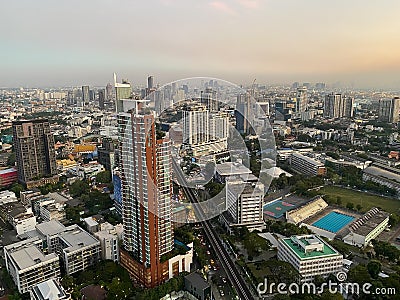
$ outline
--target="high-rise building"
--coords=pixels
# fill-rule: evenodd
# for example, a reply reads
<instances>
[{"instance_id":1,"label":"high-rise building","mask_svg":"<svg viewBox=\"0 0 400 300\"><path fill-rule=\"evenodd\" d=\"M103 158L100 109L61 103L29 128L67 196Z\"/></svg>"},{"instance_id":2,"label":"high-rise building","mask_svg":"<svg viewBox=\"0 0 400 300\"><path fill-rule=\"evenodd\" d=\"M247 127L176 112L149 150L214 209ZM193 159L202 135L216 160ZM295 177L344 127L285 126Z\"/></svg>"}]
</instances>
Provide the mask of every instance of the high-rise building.
<instances>
[{"instance_id":1,"label":"high-rise building","mask_svg":"<svg viewBox=\"0 0 400 300\"><path fill-rule=\"evenodd\" d=\"M308 103L307 92L307 88L303 86L297 89L297 95L296 108L296 112L299 113L306 111Z\"/></svg>"},{"instance_id":2,"label":"high-rise building","mask_svg":"<svg viewBox=\"0 0 400 300\"><path fill-rule=\"evenodd\" d=\"M127 111L128 109L124 106L124 102L132 98L132 91L131 84L126 80L122 80L122 83L118 83L117 80L116 74L114 72L114 85L115 89L116 105L116 109L117 113ZM134 101L129 101L132 102Z\"/></svg>"},{"instance_id":3,"label":"high-rise building","mask_svg":"<svg viewBox=\"0 0 400 300\"><path fill-rule=\"evenodd\" d=\"M171 219L172 209L171 202L172 184L171 173L172 169L171 146L169 139L164 137L157 137L155 126L155 120L154 115L132 110L126 113L119 113L119 123L121 143L121 167L123 224L124 228L123 245L121 252L121 263L128 271L133 279L147 287L153 287L161 283L169 278L169 268L168 263L161 263L161 256L171 251L174 245Z\"/></svg>"},{"instance_id":4,"label":"high-rise building","mask_svg":"<svg viewBox=\"0 0 400 300\"><path fill-rule=\"evenodd\" d=\"M208 111L212 113L220 111L219 110L219 103L217 97L217 91L214 90L210 88L208 88L203 92L202 90L201 95L201 103L207 106Z\"/></svg>"},{"instance_id":5,"label":"high-rise building","mask_svg":"<svg viewBox=\"0 0 400 300\"><path fill-rule=\"evenodd\" d=\"M379 101L379 109L378 113L379 117L379 121L384 122L391 123L395 123L399 122L400 99L400 98L396 97L392 99L383 99Z\"/></svg>"},{"instance_id":6,"label":"high-rise building","mask_svg":"<svg viewBox=\"0 0 400 300\"><path fill-rule=\"evenodd\" d=\"M253 120L253 116L251 104L251 97L249 93L245 93L247 94L239 94L237 97L237 101L235 113L236 124L235 128L241 133L250 133L251 129L251 125Z\"/></svg>"},{"instance_id":7,"label":"high-rise building","mask_svg":"<svg viewBox=\"0 0 400 300\"><path fill-rule=\"evenodd\" d=\"M147 88L150 90L154 88L154 76L148 76L147 81Z\"/></svg>"},{"instance_id":8,"label":"high-rise building","mask_svg":"<svg viewBox=\"0 0 400 300\"><path fill-rule=\"evenodd\" d=\"M31 120L17 121L13 122L13 131L14 145L16 153L16 158L19 182L29 186L28 182L37 181L44 177L48 180L57 173L57 169L54 143L54 137L50 129L50 125L47 119L41 120Z\"/></svg>"},{"instance_id":9,"label":"high-rise building","mask_svg":"<svg viewBox=\"0 0 400 300\"><path fill-rule=\"evenodd\" d=\"M106 95L105 95L106 93L104 89L100 89L98 92L99 108L102 110L104 110L105 106L105 101Z\"/></svg>"},{"instance_id":10,"label":"high-rise building","mask_svg":"<svg viewBox=\"0 0 400 300\"><path fill-rule=\"evenodd\" d=\"M201 105L197 105L195 106L188 106L184 109L183 114L183 143L190 145L204 143L209 141L209 112L205 106Z\"/></svg>"},{"instance_id":11,"label":"high-rise building","mask_svg":"<svg viewBox=\"0 0 400 300\"><path fill-rule=\"evenodd\" d=\"M82 86L82 107L89 105L90 99L90 91L89 86Z\"/></svg>"},{"instance_id":12,"label":"high-rise building","mask_svg":"<svg viewBox=\"0 0 400 300\"><path fill-rule=\"evenodd\" d=\"M354 99L351 97L344 96L341 94L336 94L332 93L325 96L324 107L324 117L331 118L339 118L346 117L350 118L353 117L353 107Z\"/></svg>"}]
</instances>

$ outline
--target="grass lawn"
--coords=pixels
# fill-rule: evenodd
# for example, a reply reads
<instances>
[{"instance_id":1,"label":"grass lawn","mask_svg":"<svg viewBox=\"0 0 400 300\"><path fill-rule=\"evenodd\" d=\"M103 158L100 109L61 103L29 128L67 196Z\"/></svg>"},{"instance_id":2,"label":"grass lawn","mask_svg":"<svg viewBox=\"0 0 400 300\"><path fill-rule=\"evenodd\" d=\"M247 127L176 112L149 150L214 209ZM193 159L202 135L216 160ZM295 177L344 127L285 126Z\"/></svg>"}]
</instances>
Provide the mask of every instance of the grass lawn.
<instances>
[{"instance_id":1,"label":"grass lawn","mask_svg":"<svg viewBox=\"0 0 400 300\"><path fill-rule=\"evenodd\" d=\"M328 186L321 189L320 192L323 195L328 195L334 198L340 196L343 202L343 207L346 207L346 204L350 202L354 204L355 208L359 203L362 207L362 211L365 212L373 207L379 207L391 213L399 213L400 207L400 200L396 199L383 197L367 193L355 191L338 187Z\"/></svg>"}]
</instances>

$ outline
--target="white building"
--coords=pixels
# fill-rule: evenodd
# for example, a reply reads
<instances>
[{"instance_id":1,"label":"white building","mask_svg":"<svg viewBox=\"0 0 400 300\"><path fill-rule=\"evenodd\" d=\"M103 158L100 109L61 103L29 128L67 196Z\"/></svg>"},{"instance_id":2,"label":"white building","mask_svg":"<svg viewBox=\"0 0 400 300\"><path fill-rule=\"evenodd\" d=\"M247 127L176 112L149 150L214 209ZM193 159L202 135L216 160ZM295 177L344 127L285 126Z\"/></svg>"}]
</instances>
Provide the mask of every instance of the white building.
<instances>
[{"instance_id":1,"label":"white building","mask_svg":"<svg viewBox=\"0 0 400 300\"><path fill-rule=\"evenodd\" d=\"M278 259L290 263L299 273L301 277L300 280L303 282L312 282L315 276L321 276L326 277L332 274L336 274L342 271L343 265L343 256L333 248L316 235L302 235L300 236L293 236L289 238L284 238L279 240L278 251Z\"/></svg>"},{"instance_id":2,"label":"white building","mask_svg":"<svg viewBox=\"0 0 400 300\"><path fill-rule=\"evenodd\" d=\"M61 285L58 280L54 279L51 279L40 283L36 285L30 290L30 294L31 300L68 300L72 299L70 294L67 293Z\"/></svg>"},{"instance_id":3,"label":"white building","mask_svg":"<svg viewBox=\"0 0 400 300\"><path fill-rule=\"evenodd\" d=\"M314 176L320 175L322 176L326 175L327 170L326 169L324 165L320 162L299 153L293 153L290 158L290 164L293 169L298 172L305 175Z\"/></svg>"},{"instance_id":4,"label":"white building","mask_svg":"<svg viewBox=\"0 0 400 300\"><path fill-rule=\"evenodd\" d=\"M85 270L100 260L100 242L95 238L78 226L76 224L65 228L65 231L59 234L59 247L62 249L59 253L65 269L65 271L68 275Z\"/></svg>"},{"instance_id":5,"label":"white building","mask_svg":"<svg viewBox=\"0 0 400 300\"><path fill-rule=\"evenodd\" d=\"M366 213L366 214L356 221L352 223L349 228L350 232L343 238L343 241L348 244L353 245L360 247L364 247L368 245L374 239L380 235L387 227L389 223L389 218L390 214L384 211L377 208L373 208Z\"/></svg>"},{"instance_id":6,"label":"white building","mask_svg":"<svg viewBox=\"0 0 400 300\"><path fill-rule=\"evenodd\" d=\"M6 190L7 191L0 191L0 205L6 204L9 203L17 202L18 200L14 192Z\"/></svg>"},{"instance_id":7,"label":"white building","mask_svg":"<svg viewBox=\"0 0 400 300\"><path fill-rule=\"evenodd\" d=\"M223 216L225 222L229 227L234 226L245 226L249 228L259 228L263 226L263 212L262 208L264 195L264 185L259 183L258 184L245 182L241 179L236 179L232 178L227 180L226 189L226 208L229 215L225 214Z\"/></svg>"},{"instance_id":8,"label":"white building","mask_svg":"<svg viewBox=\"0 0 400 300\"><path fill-rule=\"evenodd\" d=\"M60 270L59 257L55 253L45 254L42 251L42 240L36 237L6 246L4 248L5 260L6 268L17 287L20 293L26 293L36 284L47 280L60 277Z\"/></svg>"},{"instance_id":9,"label":"white building","mask_svg":"<svg viewBox=\"0 0 400 300\"><path fill-rule=\"evenodd\" d=\"M119 241L121 237L119 232L117 228L115 228L110 224L108 224L112 226L94 233L94 235L100 242L101 252L101 256L103 260L111 260L115 262L119 262Z\"/></svg>"}]
</instances>

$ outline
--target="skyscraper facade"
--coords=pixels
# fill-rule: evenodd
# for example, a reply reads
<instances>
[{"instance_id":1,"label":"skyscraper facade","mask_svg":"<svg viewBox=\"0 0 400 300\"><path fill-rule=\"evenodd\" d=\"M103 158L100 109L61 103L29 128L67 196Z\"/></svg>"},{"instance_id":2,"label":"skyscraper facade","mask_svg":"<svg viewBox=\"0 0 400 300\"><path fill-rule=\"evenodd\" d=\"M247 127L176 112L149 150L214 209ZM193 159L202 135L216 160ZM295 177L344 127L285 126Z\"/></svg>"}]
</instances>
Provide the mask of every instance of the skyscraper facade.
<instances>
[{"instance_id":1,"label":"skyscraper facade","mask_svg":"<svg viewBox=\"0 0 400 300\"><path fill-rule=\"evenodd\" d=\"M384 122L391 123L395 123L399 122L400 99L400 98L396 97L392 99L383 99L379 101L379 112L378 110L379 121Z\"/></svg>"},{"instance_id":2,"label":"skyscraper facade","mask_svg":"<svg viewBox=\"0 0 400 300\"><path fill-rule=\"evenodd\" d=\"M105 108L106 92L104 89L100 89L98 92L99 108L102 110L106 109Z\"/></svg>"},{"instance_id":3,"label":"skyscraper facade","mask_svg":"<svg viewBox=\"0 0 400 300\"><path fill-rule=\"evenodd\" d=\"M126 80L122 80L122 83L118 83L117 80L116 74L114 72L114 85L115 89L116 105L116 111L117 113L127 111L127 110L124 106L124 100L131 99L132 97L132 91L131 84Z\"/></svg>"},{"instance_id":4,"label":"skyscraper facade","mask_svg":"<svg viewBox=\"0 0 400 300\"><path fill-rule=\"evenodd\" d=\"M81 105L82 107L87 106L89 105L90 99L90 91L89 86L82 86L82 105Z\"/></svg>"},{"instance_id":5,"label":"skyscraper facade","mask_svg":"<svg viewBox=\"0 0 400 300\"><path fill-rule=\"evenodd\" d=\"M351 97L344 96L341 94L336 94L332 93L325 96L324 107L324 117L331 118L339 118L346 117L350 118L353 117L353 107L354 99Z\"/></svg>"},{"instance_id":6,"label":"skyscraper facade","mask_svg":"<svg viewBox=\"0 0 400 300\"><path fill-rule=\"evenodd\" d=\"M44 120L15 121L12 126L13 130L14 145L15 149L18 174L18 179L22 184L29 185L28 182L36 181L44 177L49 178L57 174L54 137L50 129L50 125L48 120L42 119Z\"/></svg>"},{"instance_id":7,"label":"skyscraper facade","mask_svg":"<svg viewBox=\"0 0 400 300\"><path fill-rule=\"evenodd\" d=\"M296 108L296 112L301 113L301 112L305 112L307 109L308 101L307 92L307 88L305 87L301 87L297 89L297 95Z\"/></svg>"},{"instance_id":8,"label":"skyscraper facade","mask_svg":"<svg viewBox=\"0 0 400 300\"><path fill-rule=\"evenodd\" d=\"M119 113L119 126L121 142L121 164L122 196L122 210L124 231L123 246L121 253L121 263L128 271L133 279L147 287L153 287L168 279L169 273L168 263L161 263L161 256L173 250L173 235L171 219L172 209L171 197L172 193L171 164L171 147L169 139L164 137L156 137L154 114L140 113L132 110L126 113Z\"/></svg>"}]
</instances>

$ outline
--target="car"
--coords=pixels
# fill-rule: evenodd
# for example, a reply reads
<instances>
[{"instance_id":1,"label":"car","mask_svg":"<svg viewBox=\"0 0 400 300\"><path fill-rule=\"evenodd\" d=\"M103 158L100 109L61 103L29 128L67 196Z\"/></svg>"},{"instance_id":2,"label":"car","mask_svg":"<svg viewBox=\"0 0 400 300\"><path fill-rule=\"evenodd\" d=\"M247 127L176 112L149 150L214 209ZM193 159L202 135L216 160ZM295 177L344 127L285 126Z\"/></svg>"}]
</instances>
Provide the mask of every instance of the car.
<instances>
[{"instance_id":1,"label":"car","mask_svg":"<svg viewBox=\"0 0 400 300\"><path fill-rule=\"evenodd\" d=\"M227 281L225 277L222 277L222 281L225 285L227 282Z\"/></svg>"},{"instance_id":2,"label":"car","mask_svg":"<svg viewBox=\"0 0 400 300\"><path fill-rule=\"evenodd\" d=\"M224 294L223 290L221 290L219 291L221 296L222 296L223 298Z\"/></svg>"}]
</instances>

